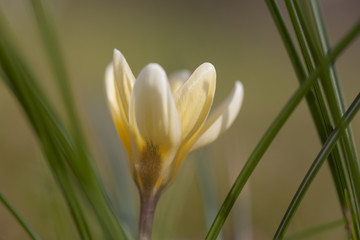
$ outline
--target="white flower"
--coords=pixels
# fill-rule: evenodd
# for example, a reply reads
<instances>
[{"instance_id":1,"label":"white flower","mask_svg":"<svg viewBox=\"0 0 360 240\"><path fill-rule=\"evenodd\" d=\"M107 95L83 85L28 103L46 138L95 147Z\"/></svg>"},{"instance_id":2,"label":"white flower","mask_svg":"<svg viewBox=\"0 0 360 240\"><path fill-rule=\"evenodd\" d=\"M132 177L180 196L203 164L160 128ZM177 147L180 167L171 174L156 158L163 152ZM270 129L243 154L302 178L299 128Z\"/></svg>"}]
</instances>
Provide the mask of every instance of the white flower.
<instances>
[{"instance_id":1,"label":"white flower","mask_svg":"<svg viewBox=\"0 0 360 240\"><path fill-rule=\"evenodd\" d=\"M169 79L161 66L155 63L151 63L144 67L136 79L133 74L123 55L115 49L112 63L107 67L105 76L107 97L113 118L119 134L129 157L132 174L142 195L156 195L173 180L184 158L190 152L212 142L233 123L240 109L243 99L243 85L236 80L234 89L221 105L209 114L214 97L216 81L216 74L214 66L209 63L201 64L192 74L182 71L172 75Z\"/></svg>"}]
</instances>

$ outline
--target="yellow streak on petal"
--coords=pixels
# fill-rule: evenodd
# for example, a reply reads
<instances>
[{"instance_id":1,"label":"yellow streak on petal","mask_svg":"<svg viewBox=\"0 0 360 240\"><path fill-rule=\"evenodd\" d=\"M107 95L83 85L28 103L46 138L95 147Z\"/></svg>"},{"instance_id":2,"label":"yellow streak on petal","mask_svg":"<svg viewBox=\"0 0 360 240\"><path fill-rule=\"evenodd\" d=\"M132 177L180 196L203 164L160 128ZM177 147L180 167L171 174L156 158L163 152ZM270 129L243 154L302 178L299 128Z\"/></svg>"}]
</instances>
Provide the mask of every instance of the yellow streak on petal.
<instances>
[{"instance_id":1,"label":"yellow streak on petal","mask_svg":"<svg viewBox=\"0 0 360 240\"><path fill-rule=\"evenodd\" d=\"M118 133L126 151L127 151L128 155L130 160L132 160L133 156L132 157L131 143L129 134L128 130L128 126L125 126L118 116L112 111L112 113L115 125L117 129ZM130 165L132 165L131 163Z\"/></svg>"},{"instance_id":2,"label":"yellow streak on petal","mask_svg":"<svg viewBox=\"0 0 360 240\"><path fill-rule=\"evenodd\" d=\"M113 65L110 63L106 70L105 78L106 86L106 91L109 105L113 119L121 140L129 156L130 161L132 158L132 153L130 141L129 128L129 124L125 113L123 108L123 104L121 104L121 100L119 91L118 86L114 79L114 72Z\"/></svg>"},{"instance_id":3,"label":"yellow streak on petal","mask_svg":"<svg viewBox=\"0 0 360 240\"><path fill-rule=\"evenodd\" d=\"M135 80L135 78L125 58L121 53L121 52L116 49L114 49L113 63L114 71L114 77L117 88L118 95L119 99L118 103L121 107L123 109L124 117L128 122L129 106L129 105L131 94Z\"/></svg>"},{"instance_id":4,"label":"yellow streak on petal","mask_svg":"<svg viewBox=\"0 0 360 240\"><path fill-rule=\"evenodd\" d=\"M175 169L175 175L188 153L214 141L220 134L230 127L233 122L238 114L242 104L244 94L243 89L241 82L237 81L233 90L229 96L211 113L203 126L194 136L183 143L176 154L174 161L176 162Z\"/></svg>"},{"instance_id":5,"label":"yellow streak on petal","mask_svg":"<svg viewBox=\"0 0 360 240\"><path fill-rule=\"evenodd\" d=\"M212 142L219 137L219 135L230 127L234 121L240 110L243 100L244 93L243 86L241 82L237 81L233 90L229 96L210 114L207 120L200 133L198 138L192 147L191 151L195 150L199 148Z\"/></svg>"},{"instance_id":6,"label":"yellow streak on petal","mask_svg":"<svg viewBox=\"0 0 360 240\"><path fill-rule=\"evenodd\" d=\"M174 96L175 102L181 118L182 130L182 142L186 142L196 134L204 123L210 111L214 96L215 92L216 82L216 73L215 69L212 64L208 63L204 63L198 67L190 77L176 92Z\"/></svg>"}]
</instances>

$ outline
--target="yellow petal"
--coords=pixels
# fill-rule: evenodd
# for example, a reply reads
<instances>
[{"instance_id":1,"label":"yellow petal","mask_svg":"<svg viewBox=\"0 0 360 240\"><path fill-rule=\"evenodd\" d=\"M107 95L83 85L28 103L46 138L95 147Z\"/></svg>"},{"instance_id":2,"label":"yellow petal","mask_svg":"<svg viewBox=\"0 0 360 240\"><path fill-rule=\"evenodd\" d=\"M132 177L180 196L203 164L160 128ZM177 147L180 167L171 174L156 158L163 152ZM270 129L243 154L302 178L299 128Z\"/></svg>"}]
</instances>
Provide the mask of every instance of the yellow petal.
<instances>
[{"instance_id":1,"label":"yellow petal","mask_svg":"<svg viewBox=\"0 0 360 240\"><path fill-rule=\"evenodd\" d=\"M243 86L241 82L237 81L233 90L231 94L225 99L223 103L214 110L209 116L199 135L199 138L192 147L191 151L195 150L214 141L219 135L231 126L235 119L238 114L242 104L244 95Z\"/></svg>"},{"instance_id":2,"label":"yellow petal","mask_svg":"<svg viewBox=\"0 0 360 240\"><path fill-rule=\"evenodd\" d=\"M120 138L122 141L125 148L128 153L130 159L132 159L132 155L130 139L128 128L128 121L123 109L122 106L120 94L118 87L114 79L114 69L112 63L107 66L105 76L106 91L109 105L113 119L119 134Z\"/></svg>"},{"instance_id":3,"label":"yellow petal","mask_svg":"<svg viewBox=\"0 0 360 240\"><path fill-rule=\"evenodd\" d=\"M208 63L204 63L198 67L186 82L175 92L174 96L175 102L181 118L182 130L182 136L183 142L190 138L198 131L205 121L208 114L210 110L212 104L215 91L216 79L216 74L215 69L212 64Z\"/></svg>"},{"instance_id":4,"label":"yellow petal","mask_svg":"<svg viewBox=\"0 0 360 240\"><path fill-rule=\"evenodd\" d=\"M134 86L130 101L130 115L129 113L130 127L134 130L135 136L136 146L141 148L144 144L153 146L159 149L161 153L170 151L176 151L181 139L181 122L170 88L165 72L160 65L152 63L148 65L142 70L137 79ZM137 151L142 151L142 149L138 149Z\"/></svg>"},{"instance_id":5,"label":"yellow petal","mask_svg":"<svg viewBox=\"0 0 360 240\"><path fill-rule=\"evenodd\" d=\"M128 122L129 105L132 90L135 80L135 78L126 60L119 50L115 49L114 48L113 62L114 68L114 72L115 80L119 94L120 99L119 103L124 111L125 116Z\"/></svg>"},{"instance_id":6,"label":"yellow petal","mask_svg":"<svg viewBox=\"0 0 360 240\"><path fill-rule=\"evenodd\" d=\"M169 77L169 81L172 93L174 94L189 78L191 74L188 70L182 70L175 72L170 75Z\"/></svg>"}]
</instances>

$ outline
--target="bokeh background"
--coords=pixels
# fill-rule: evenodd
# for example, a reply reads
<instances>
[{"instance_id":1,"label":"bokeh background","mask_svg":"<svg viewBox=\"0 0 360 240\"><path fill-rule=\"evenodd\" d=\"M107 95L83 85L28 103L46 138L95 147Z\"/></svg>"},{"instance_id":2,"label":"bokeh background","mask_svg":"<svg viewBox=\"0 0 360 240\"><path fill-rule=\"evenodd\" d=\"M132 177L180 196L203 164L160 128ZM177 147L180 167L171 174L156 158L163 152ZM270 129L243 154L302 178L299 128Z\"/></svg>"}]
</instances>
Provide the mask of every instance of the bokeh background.
<instances>
[{"instance_id":1,"label":"bokeh background","mask_svg":"<svg viewBox=\"0 0 360 240\"><path fill-rule=\"evenodd\" d=\"M111 61L113 49L117 48L124 54L135 75L149 62L158 62L169 73L181 69L193 70L203 62L211 62L217 69L217 87L215 105L221 102L231 90L235 80L241 80L245 88L245 100L239 116L230 130L222 135L217 141L189 156L184 163L175 182L162 196L156 213L153 237L157 239L203 239L208 228L208 219L213 218L244 163L272 121L298 86L297 81L277 31L264 1L204 1L165 1L86 1L55 0L47 2L55 22L76 100L75 104L79 110L85 131L97 164L118 214L126 225L129 232L135 233L139 202L135 186L129 173L127 158L113 124L107 107L103 78L106 65ZM290 201L307 170L319 151L321 146L306 104L302 101L264 156L242 193L222 232L224 239L271 239ZM30 223L43 239L79 239L66 206L43 157L37 140L19 105L2 81L0 87L0 189ZM24 0L0 0L0 8L7 18L20 48L47 93L61 114L63 111L29 3ZM289 234L336 220L341 219L340 208L328 167L326 163L316 178L288 230ZM335 44L360 16L360 3L355 0L320 0L329 32L331 43ZM360 90L360 39L358 38L336 62L348 105ZM0 204L0 239L27 239L27 235L5 208ZM346 235L342 225L320 234L309 239L344 239ZM360 149L360 117L356 116L352 124L358 149ZM280 5L285 9L282 0Z\"/></svg>"}]
</instances>

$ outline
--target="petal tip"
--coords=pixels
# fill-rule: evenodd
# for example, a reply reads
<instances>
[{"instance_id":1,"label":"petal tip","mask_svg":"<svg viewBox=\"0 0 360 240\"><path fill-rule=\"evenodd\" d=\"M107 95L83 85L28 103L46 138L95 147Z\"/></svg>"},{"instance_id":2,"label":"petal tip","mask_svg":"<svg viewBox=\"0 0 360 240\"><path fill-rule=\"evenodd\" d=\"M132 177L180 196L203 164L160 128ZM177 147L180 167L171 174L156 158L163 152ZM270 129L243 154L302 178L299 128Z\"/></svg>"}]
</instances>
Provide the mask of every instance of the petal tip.
<instances>
[{"instance_id":1,"label":"petal tip","mask_svg":"<svg viewBox=\"0 0 360 240\"><path fill-rule=\"evenodd\" d=\"M105 83L108 88L109 84L112 84L114 80L114 73L113 66L112 62L108 64L105 71Z\"/></svg>"},{"instance_id":2,"label":"petal tip","mask_svg":"<svg viewBox=\"0 0 360 240\"><path fill-rule=\"evenodd\" d=\"M242 82L238 81L236 81L235 84L234 94L237 96L238 96L240 104L239 104L241 107L243 99L244 95L244 88Z\"/></svg>"},{"instance_id":3,"label":"petal tip","mask_svg":"<svg viewBox=\"0 0 360 240\"><path fill-rule=\"evenodd\" d=\"M113 52L113 60L115 64L120 63L125 59L125 58L121 52L117 49L115 48Z\"/></svg>"},{"instance_id":4,"label":"petal tip","mask_svg":"<svg viewBox=\"0 0 360 240\"><path fill-rule=\"evenodd\" d=\"M144 67L139 75L140 78L140 75L144 76L148 75L146 76L154 75L164 77L167 79L165 71L158 63L149 63Z\"/></svg>"},{"instance_id":5,"label":"petal tip","mask_svg":"<svg viewBox=\"0 0 360 240\"><path fill-rule=\"evenodd\" d=\"M198 67L204 70L216 72L214 65L208 62L206 62L202 64Z\"/></svg>"},{"instance_id":6,"label":"petal tip","mask_svg":"<svg viewBox=\"0 0 360 240\"><path fill-rule=\"evenodd\" d=\"M235 82L235 87L240 90L243 91L244 88L242 82L238 80L236 81Z\"/></svg>"}]
</instances>

